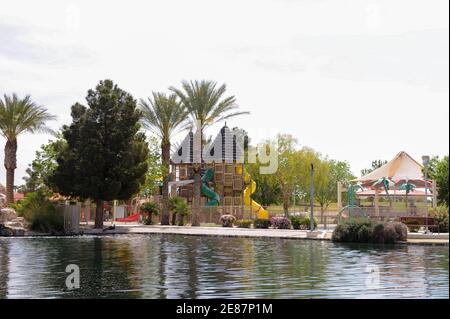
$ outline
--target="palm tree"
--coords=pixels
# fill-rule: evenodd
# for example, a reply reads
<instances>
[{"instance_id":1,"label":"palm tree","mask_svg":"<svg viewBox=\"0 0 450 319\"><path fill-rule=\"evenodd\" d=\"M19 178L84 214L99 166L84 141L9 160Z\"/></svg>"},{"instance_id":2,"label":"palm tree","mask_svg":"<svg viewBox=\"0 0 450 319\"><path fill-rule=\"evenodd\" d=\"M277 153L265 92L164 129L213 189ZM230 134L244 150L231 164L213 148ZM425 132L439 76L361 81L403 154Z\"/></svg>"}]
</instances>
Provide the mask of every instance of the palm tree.
<instances>
[{"instance_id":1,"label":"palm tree","mask_svg":"<svg viewBox=\"0 0 450 319\"><path fill-rule=\"evenodd\" d=\"M14 202L13 190L14 184L14 172L17 166L17 139L20 134L28 132L30 133L43 132L52 132L52 130L45 126L46 121L55 120L55 116L48 113L47 109L38 105L32 101L30 96L28 95L21 99L15 94L11 96L4 95L4 100L0 99L0 134L6 139L4 165L6 169L6 187L7 205Z\"/></svg>"},{"instance_id":2,"label":"palm tree","mask_svg":"<svg viewBox=\"0 0 450 319\"><path fill-rule=\"evenodd\" d=\"M408 207L408 194L416 188L416 185L412 183L410 183L407 179L406 182L400 185L400 190L405 190L406 196L406 210Z\"/></svg>"},{"instance_id":3,"label":"palm tree","mask_svg":"<svg viewBox=\"0 0 450 319\"><path fill-rule=\"evenodd\" d=\"M168 191L169 185L170 161L171 138L175 131L186 119L188 114L180 102L175 94L167 95L163 93L152 93L152 98L148 98L148 102L141 99L139 104L143 114L142 122L144 127L157 135L161 140L161 145L163 172L164 176L163 181L163 202L161 222L162 225L169 225L169 218L168 199L169 195Z\"/></svg>"},{"instance_id":4,"label":"palm tree","mask_svg":"<svg viewBox=\"0 0 450 319\"><path fill-rule=\"evenodd\" d=\"M234 96L223 97L227 88L225 84L218 87L216 82L203 80L201 81L182 81L180 90L174 87L170 87L170 90L174 92L180 99L182 104L190 114L191 120L199 126L202 144L203 144L203 131L208 127L220 121L239 115L248 114L248 112L240 112L235 110L239 109ZM194 201L192 219L192 226L199 226L199 219L201 188L201 163L194 167ZM201 145L200 151L202 155L203 145Z\"/></svg>"},{"instance_id":5,"label":"palm tree","mask_svg":"<svg viewBox=\"0 0 450 319\"><path fill-rule=\"evenodd\" d=\"M392 184L396 184L391 180L387 178L383 177L378 180L371 186L375 187L379 187L380 183L384 189L389 201L390 207L392 207L392 201L388 191L390 187L389 185Z\"/></svg>"}]
</instances>

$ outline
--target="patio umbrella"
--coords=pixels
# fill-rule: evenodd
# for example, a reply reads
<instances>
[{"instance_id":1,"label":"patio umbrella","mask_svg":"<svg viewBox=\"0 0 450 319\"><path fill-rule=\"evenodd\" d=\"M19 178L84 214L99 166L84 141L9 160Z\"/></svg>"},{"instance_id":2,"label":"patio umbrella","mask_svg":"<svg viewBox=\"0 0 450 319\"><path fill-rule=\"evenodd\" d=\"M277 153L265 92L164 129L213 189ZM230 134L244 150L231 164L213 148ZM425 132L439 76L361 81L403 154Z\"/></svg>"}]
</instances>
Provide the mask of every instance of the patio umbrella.
<instances>
[{"instance_id":1,"label":"patio umbrella","mask_svg":"<svg viewBox=\"0 0 450 319\"><path fill-rule=\"evenodd\" d=\"M406 192L406 208L408 208L408 194L416 188L416 185L407 181L407 182L400 185L399 189L401 190L405 190Z\"/></svg>"},{"instance_id":2,"label":"patio umbrella","mask_svg":"<svg viewBox=\"0 0 450 319\"><path fill-rule=\"evenodd\" d=\"M389 185L392 184L396 184L391 180L387 178L383 177L382 177L373 184L371 185L374 187L378 187L376 186L382 185L385 190L387 196L391 207L392 204L391 199L388 191L389 189Z\"/></svg>"}]
</instances>

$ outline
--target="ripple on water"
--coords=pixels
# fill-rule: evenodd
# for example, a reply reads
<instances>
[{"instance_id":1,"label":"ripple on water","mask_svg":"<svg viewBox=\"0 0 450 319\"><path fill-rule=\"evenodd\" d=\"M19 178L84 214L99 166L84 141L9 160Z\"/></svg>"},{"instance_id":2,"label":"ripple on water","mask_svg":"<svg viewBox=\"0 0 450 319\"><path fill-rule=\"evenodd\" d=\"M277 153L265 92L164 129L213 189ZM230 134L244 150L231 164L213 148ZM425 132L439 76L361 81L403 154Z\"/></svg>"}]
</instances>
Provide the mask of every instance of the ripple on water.
<instances>
[{"instance_id":1,"label":"ripple on water","mask_svg":"<svg viewBox=\"0 0 450 319\"><path fill-rule=\"evenodd\" d=\"M380 246L336 244L330 242L274 239L220 238L167 235L122 235L109 237L37 238L0 238L0 298L71 298L75 297L144 298L426 298L448 298L448 247L426 246ZM81 289L71 291L65 289L65 267L69 264L76 264L80 267Z\"/></svg>"}]
</instances>

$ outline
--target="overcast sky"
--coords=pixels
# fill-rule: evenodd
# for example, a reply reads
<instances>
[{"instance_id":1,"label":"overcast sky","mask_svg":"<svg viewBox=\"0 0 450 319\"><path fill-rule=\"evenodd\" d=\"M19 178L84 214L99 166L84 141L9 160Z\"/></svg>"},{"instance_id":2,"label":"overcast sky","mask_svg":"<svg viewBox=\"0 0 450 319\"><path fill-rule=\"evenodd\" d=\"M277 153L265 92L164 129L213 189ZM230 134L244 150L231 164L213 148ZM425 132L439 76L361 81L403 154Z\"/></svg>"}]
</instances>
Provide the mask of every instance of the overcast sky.
<instances>
[{"instance_id":1,"label":"overcast sky","mask_svg":"<svg viewBox=\"0 0 450 319\"><path fill-rule=\"evenodd\" d=\"M375 159L390 159L403 149L419 161L422 154L441 155L449 154L449 2L445 0L338 1L334 0L225 0L81 1L41 1L0 0L0 94L31 94L32 98L58 116L58 121L50 124L54 129L70 122L70 106L78 101L84 103L87 90L94 87L100 79L110 78L136 98L147 97L153 90L164 90L184 79L208 79L227 84L229 94L235 95L240 106L252 114L229 121L228 125L241 127L248 131L253 142L275 136L279 132L293 134L299 142L335 159L348 161L356 176ZM24 135L19 137L18 162L15 184L21 184L27 165L33 160L35 151L51 137L47 135ZM4 184L5 172L3 167L0 171L0 181ZM217 135L216 126L206 133ZM3 164L3 145L0 158Z\"/></svg>"}]
</instances>

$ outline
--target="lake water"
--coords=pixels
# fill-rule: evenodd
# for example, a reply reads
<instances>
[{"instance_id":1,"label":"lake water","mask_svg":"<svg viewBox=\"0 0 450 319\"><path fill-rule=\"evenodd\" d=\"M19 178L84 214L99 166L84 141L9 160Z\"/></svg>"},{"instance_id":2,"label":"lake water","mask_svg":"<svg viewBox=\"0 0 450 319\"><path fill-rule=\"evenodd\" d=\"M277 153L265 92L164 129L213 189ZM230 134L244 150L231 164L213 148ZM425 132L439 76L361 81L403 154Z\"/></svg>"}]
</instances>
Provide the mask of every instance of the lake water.
<instances>
[{"instance_id":1,"label":"lake water","mask_svg":"<svg viewBox=\"0 0 450 319\"><path fill-rule=\"evenodd\" d=\"M325 241L205 237L170 235L119 235L108 237L38 238L0 238L0 298L76 298L80 297L137 298L449 298L449 247L408 245L394 246L378 246L337 244ZM80 288L73 290L66 289L66 267L69 263L77 265L80 270Z\"/></svg>"}]
</instances>

